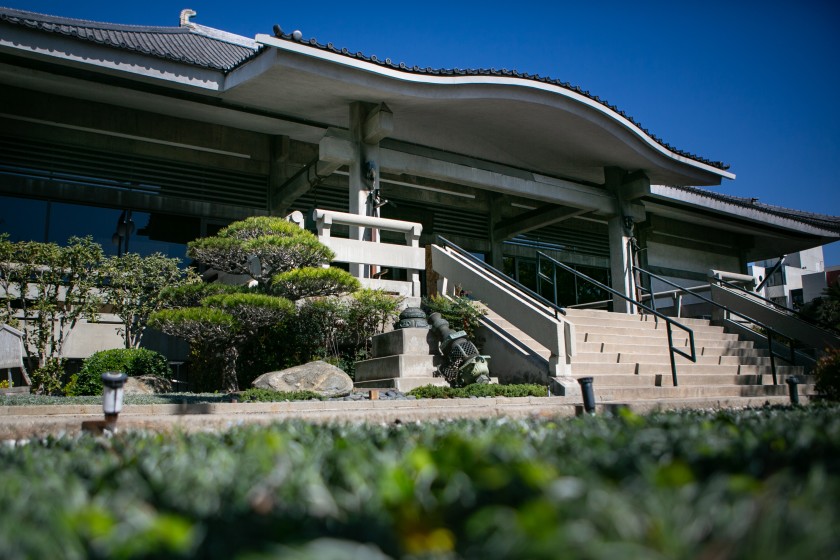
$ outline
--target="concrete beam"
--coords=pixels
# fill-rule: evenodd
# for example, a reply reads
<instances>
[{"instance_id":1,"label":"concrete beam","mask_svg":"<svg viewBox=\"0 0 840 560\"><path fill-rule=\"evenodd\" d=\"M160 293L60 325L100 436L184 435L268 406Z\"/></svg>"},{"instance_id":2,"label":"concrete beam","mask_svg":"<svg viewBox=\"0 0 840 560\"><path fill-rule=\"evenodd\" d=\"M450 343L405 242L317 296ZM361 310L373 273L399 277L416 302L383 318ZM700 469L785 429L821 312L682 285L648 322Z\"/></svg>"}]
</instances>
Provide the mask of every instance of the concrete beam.
<instances>
[{"instance_id":1,"label":"concrete beam","mask_svg":"<svg viewBox=\"0 0 840 560\"><path fill-rule=\"evenodd\" d=\"M516 217L506 220L501 224L494 227L493 233L496 240L505 240L527 232L536 229L557 223L582 214L589 213L590 209L549 206L533 210Z\"/></svg>"},{"instance_id":2,"label":"concrete beam","mask_svg":"<svg viewBox=\"0 0 840 560\"><path fill-rule=\"evenodd\" d=\"M628 201L632 201L651 194L651 187L649 178L643 172L636 172L625 177L620 187L621 193L624 200Z\"/></svg>"},{"instance_id":3,"label":"concrete beam","mask_svg":"<svg viewBox=\"0 0 840 560\"><path fill-rule=\"evenodd\" d=\"M561 205L587 209L605 215L616 215L618 211L616 201L609 193L601 189L569 181L531 174L531 179L478 168L389 149L381 149L381 170L390 173L406 173L491 191ZM511 170L518 175L522 175L521 170Z\"/></svg>"},{"instance_id":4,"label":"concrete beam","mask_svg":"<svg viewBox=\"0 0 840 560\"><path fill-rule=\"evenodd\" d=\"M295 201L338 169L343 164L334 162L328 162L316 160L307 165L282 185L272 192L272 213L283 214Z\"/></svg>"},{"instance_id":5,"label":"concrete beam","mask_svg":"<svg viewBox=\"0 0 840 560\"><path fill-rule=\"evenodd\" d=\"M307 193L310 189L344 165L350 165L354 159L353 145L345 131L331 128L327 130L323 138L319 141L317 158L280 185L271 187L271 208L273 213L281 215L301 196Z\"/></svg>"},{"instance_id":6,"label":"concrete beam","mask_svg":"<svg viewBox=\"0 0 840 560\"><path fill-rule=\"evenodd\" d=\"M393 114L386 104L382 103L370 112L365 121L363 127L363 139L365 143L373 145L378 143L383 139L391 135L394 129Z\"/></svg>"}]
</instances>

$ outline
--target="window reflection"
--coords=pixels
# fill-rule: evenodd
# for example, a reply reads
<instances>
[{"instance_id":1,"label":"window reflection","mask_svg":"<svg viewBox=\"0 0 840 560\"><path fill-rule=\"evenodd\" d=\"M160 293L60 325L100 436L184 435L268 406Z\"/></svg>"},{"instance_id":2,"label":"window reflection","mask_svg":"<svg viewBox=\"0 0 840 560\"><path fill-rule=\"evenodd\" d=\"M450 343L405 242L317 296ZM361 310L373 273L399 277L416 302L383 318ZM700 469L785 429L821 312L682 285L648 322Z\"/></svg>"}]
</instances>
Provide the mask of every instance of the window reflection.
<instances>
[{"instance_id":1,"label":"window reflection","mask_svg":"<svg viewBox=\"0 0 840 560\"><path fill-rule=\"evenodd\" d=\"M171 257L180 258L184 265L188 264L186 253L186 243L202 235L200 218L99 207L5 196L0 196L0 232L9 233L12 241L43 241L65 244L70 237L90 235L96 243L100 244L107 255L115 255L125 252L127 240L128 251L145 255L159 252Z\"/></svg>"}]
</instances>

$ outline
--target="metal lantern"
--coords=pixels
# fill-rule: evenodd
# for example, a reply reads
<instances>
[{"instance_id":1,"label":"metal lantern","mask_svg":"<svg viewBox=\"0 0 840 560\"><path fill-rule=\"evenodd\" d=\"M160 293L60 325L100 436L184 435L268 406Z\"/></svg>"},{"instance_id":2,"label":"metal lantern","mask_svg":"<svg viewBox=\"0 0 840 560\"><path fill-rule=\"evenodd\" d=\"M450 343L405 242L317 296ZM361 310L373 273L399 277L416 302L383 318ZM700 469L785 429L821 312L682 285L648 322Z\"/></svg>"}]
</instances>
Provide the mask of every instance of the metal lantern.
<instances>
[{"instance_id":1,"label":"metal lantern","mask_svg":"<svg viewBox=\"0 0 840 560\"><path fill-rule=\"evenodd\" d=\"M101 378L103 383L103 409L106 421L111 422L116 422L118 414L122 411L124 396L124 386L128 377L125 373L116 371L109 371L102 374Z\"/></svg>"},{"instance_id":2,"label":"metal lantern","mask_svg":"<svg viewBox=\"0 0 840 560\"><path fill-rule=\"evenodd\" d=\"M429 328L425 312L422 309L414 307L408 307L399 315L399 319L395 326L396 329L411 328Z\"/></svg>"}]
</instances>

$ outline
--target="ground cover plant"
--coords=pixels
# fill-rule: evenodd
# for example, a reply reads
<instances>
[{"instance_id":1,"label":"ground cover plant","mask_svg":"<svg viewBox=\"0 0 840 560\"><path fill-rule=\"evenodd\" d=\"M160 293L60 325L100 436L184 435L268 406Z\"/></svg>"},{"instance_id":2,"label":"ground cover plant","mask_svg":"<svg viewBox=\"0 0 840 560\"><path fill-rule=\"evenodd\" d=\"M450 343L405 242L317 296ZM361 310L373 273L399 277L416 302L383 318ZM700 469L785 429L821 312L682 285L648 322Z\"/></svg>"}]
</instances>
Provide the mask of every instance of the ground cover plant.
<instances>
[{"instance_id":1,"label":"ground cover plant","mask_svg":"<svg viewBox=\"0 0 840 560\"><path fill-rule=\"evenodd\" d=\"M296 421L264 427L237 427L221 433L171 434L122 433L109 438L64 437L0 447L0 510L7 521L0 525L0 557L7 558L387 558L579 558L590 559L641 558L830 558L840 549L840 477L840 406L820 406L729 411L586 417L575 419L507 419L371 425L321 425Z\"/></svg>"}]
</instances>

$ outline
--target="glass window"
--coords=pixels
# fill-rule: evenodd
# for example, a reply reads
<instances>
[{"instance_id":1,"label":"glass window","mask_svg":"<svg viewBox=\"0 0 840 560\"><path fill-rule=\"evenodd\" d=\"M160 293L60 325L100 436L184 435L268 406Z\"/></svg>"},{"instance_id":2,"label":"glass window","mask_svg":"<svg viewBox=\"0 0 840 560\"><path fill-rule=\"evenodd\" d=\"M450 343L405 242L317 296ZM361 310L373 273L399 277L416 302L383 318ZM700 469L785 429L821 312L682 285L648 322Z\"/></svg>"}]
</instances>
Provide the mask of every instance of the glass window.
<instances>
[{"instance_id":1,"label":"glass window","mask_svg":"<svg viewBox=\"0 0 840 560\"><path fill-rule=\"evenodd\" d=\"M46 238L46 221L48 206L47 201L4 196L0 196L0 233L9 233L11 241L38 241L43 242Z\"/></svg>"},{"instance_id":2,"label":"glass window","mask_svg":"<svg viewBox=\"0 0 840 560\"><path fill-rule=\"evenodd\" d=\"M146 255L159 252L171 257L179 258L187 265L186 244L202 235L202 218L143 212L6 196L0 196L0 232L9 233L11 241L46 241L64 245L71 236L92 236L93 240L101 245L106 254L113 255L128 251ZM205 233L211 235L217 233L227 222L205 220Z\"/></svg>"}]
</instances>

